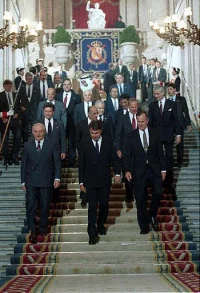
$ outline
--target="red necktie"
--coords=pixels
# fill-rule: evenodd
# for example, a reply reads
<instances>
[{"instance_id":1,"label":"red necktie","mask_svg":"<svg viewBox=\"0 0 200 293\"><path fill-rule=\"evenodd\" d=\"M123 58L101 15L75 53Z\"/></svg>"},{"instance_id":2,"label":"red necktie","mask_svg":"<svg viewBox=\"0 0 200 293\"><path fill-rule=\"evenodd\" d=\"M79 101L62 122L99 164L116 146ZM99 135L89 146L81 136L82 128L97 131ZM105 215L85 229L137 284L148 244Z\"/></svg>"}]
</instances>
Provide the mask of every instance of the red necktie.
<instances>
[{"instance_id":1,"label":"red necktie","mask_svg":"<svg viewBox=\"0 0 200 293\"><path fill-rule=\"evenodd\" d=\"M162 102L160 100L160 106L159 107L161 116L162 114Z\"/></svg>"},{"instance_id":2,"label":"red necktie","mask_svg":"<svg viewBox=\"0 0 200 293\"><path fill-rule=\"evenodd\" d=\"M133 114L132 123L132 127L134 131L136 128L136 122Z\"/></svg>"},{"instance_id":3,"label":"red necktie","mask_svg":"<svg viewBox=\"0 0 200 293\"><path fill-rule=\"evenodd\" d=\"M68 98L68 94L66 94L66 95L63 102L65 106L66 109L67 100Z\"/></svg>"}]
</instances>

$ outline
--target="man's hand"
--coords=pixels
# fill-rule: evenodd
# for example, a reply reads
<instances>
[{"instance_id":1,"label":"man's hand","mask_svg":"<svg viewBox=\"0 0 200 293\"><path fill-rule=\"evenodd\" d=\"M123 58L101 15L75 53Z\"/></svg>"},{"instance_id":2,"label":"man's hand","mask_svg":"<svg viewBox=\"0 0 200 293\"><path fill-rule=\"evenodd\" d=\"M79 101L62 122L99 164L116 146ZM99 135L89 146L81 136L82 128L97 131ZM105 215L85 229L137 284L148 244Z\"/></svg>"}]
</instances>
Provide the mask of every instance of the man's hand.
<instances>
[{"instance_id":1,"label":"man's hand","mask_svg":"<svg viewBox=\"0 0 200 293\"><path fill-rule=\"evenodd\" d=\"M130 172L126 172L125 174L125 178L129 181L133 180L132 179L132 176Z\"/></svg>"},{"instance_id":2,"label":"man's hand","mask_svg":"<svg viewBox=\"0 0 200 293\"><path fill-rule=\"evenodd\" d=\"M188 133L189 132L192 132L192 126L190 124L187 128Z\"/></svg>"},{"instance_id":3,"label":"man's hand","mask_svg":"<svg viewBox=\"0 0 200 293\"><path fill-rule=\"evenodd\" d=\"M121 158L122 157L122 153L119 149L117 152L118 157Z\"/></svg>"},{"instance_id":4,"label":"man's hand","mask_svg":"<svg viewBox=\"0 0 200 293\"><path fill-rule=\"evenodd\" d=\"M65 153L61 153L61 160L64 160L66 158L66 154Z\"/></svg>"},{"instance_id":5,"label":"man's hand","mask_svg":"<svg viewBox=\"0 0 200 293\"><path fill-rule=\"evenodd\" d=\"M80 186L80 190L85 193L86 193L86 189L82 183Z\"/></svg>"},{"instance_id":6,"label":"man's hand","mask_svg":"<svg viewBox=\"0 0 200 293\"><path fill-rule=\"evenodd\" d=\"M26 187L24 183L22 186L22 190L25 191L26 191Z\"/></svg>"},{"instance_id":7,"label":"man's hand","mask_svg":"<svg viewBox=\"0 0 200 293\"><path fill-rule=\"evenodd\" d=\"M16 119L18 119L18 114L14 114L13 118Z\"/></svg>"},{"instance_id":8,"label":"man's hand","mask_svg":"<svg viewBox=\"0 0 200 293\"><path fill-rule=\"evenodd\" d=\"M175 141L177 146L181 141L181 136L176 136Z\"/></svg>"},{"instance_id":9,"label":"man's hand","mask_svg":"<svg viewBox=\"0 0 200 293\"><path fill-rule=\"evenodd\" d=\"M163 182L164 181L166 177L166 172L161 172L161 177Z\"/></svg>"},{"instance_id":10,"label":"man's hand","mask_svg":"<svg viewBox=\"0 0 200 293\"><path fill-rule=\"evenodd\" d=\"M59 187L60 185L60 181L58 180L54 180L54 187L55 189Z\"/></svg>"},{"instance_id":11,"label":"man's hand","mask_svg":"<svg viewBox=\"0 0 200 293\"><path fill-rule=\"evenodd\" d=\"M114 178L115 182L116 183L120 183L121 177L120 176L116 176L116 174Z\"/></svg>"},{"instance_id":12,"label":"man's hand","mask_svg":"<svg viewBox=\"0 0 200 293\"><path fill-rule=\"evenodd\" d=\"M5 123L9 122L8 121L8 119L6 118L2 118L2 122Z\"/></svg>"}]
</instances>

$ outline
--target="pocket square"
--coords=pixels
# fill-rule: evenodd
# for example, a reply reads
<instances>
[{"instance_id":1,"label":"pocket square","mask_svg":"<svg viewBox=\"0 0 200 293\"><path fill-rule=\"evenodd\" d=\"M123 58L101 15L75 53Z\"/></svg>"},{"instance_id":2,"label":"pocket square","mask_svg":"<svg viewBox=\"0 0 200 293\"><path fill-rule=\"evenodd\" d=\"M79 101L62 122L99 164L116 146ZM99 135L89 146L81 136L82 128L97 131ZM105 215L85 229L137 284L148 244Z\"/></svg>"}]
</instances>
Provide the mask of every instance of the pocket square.
<instances>
[{"instance_id":1,"label":"pocket square","mask_svg":"<svg viewBox=\"0 0 200 293\"><path fill-rule=\"evenodd\" d=\"M168 111L172 111L172 108L169 108Z\"/></svg>"}]
</instances>

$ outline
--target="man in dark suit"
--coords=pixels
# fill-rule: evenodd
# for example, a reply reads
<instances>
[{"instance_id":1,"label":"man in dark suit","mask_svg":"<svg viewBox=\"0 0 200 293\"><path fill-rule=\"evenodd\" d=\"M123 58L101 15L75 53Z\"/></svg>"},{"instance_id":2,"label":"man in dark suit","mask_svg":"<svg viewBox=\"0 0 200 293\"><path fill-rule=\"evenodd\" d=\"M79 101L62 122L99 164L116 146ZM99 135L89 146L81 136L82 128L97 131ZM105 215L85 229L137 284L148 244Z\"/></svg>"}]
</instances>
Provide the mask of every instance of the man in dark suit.
<instances>
[{"instance_id":1,"label":"man in dark suit","mask_svg":"<svg viewBox=\"0 0 200 293\"><path fill-rule=\"evenodd\" d=\"M74 113L74 121L76 125L81 121L87 118L88 117L88 113L89 107L91 107L93 103L92 100L92 91L90 90L85 90L83 93L83 102L75 106Z\"/></svg>"},{"instance_id":2,"label":"man in dark suit","mask_svg":"<svg viewBox=\"0 0 200 293\"><path fill-rule=\"evenodd\" d=\"M54 85L56 93L56 95L61 94L59 93L63 93L63 85L61 75L57 73L55 73L54 78Z\"/></svg>"},{"instance_id":3,"label":"man in dark suit","mask_svg":"<svg viewBox=\"0 0 200 293\"><path fill-rule=\"evenodd\" d=\"M115 127L117 127L118 122L121 115L125 115L127 113L128 109L128 101L130 97L126 94L122 94L119 98L119 102L121 107L115 112L115 117L116 115L115 122L116 123Z\"/></svg>"},{"instance_id":4,"label":"man in dark suit","mask_svg":"<svg viewBox=\"0 0 200 293\"><path fill-rule=\"evenodd\" d=\"M161 67L161 63L158 61L156 61L156 66L154 78L154 85L156 85L156 84L161 86L165 86L166 78L167 78L167 74L165 69Z\"/></svg>"},{"instance_id":5,"label":"man in dark suit","mask_svg":"<svg viewBox=\"0 0 200 293\"><path fill-rule=\"evenodd\" d=\"M147 101L148 95L147 87L148 85L148 67L146 61L146 57L143 56L142 59L142 63L139 67L138 80L138 82L141 86L141 92L142 102L144 103L146 99Z\"/></svg>"},{"instance_id":6,"label":"man in dark suit","mask_svg":"<svg viewBox=\"0 0 200 293\"><path fill-rule=\"evenodd\" d=\"M123 158L123 141L125 140L129 133L130 133L136 129L137 129L137 122L136 115L138 111L138 101L132 98L128 100L128 106L129 110L125 115L121 115L118 122L115 133L115 145L117 152L118 157L121 159ZM129 202L133 201L133 185L132 181L128 181L126 178L124 179L125 183L126 194L125 201Z\"/></svg>"},{"instance_id":7,"label":"man in dark suit","mask_svg":"<svg viewBox=\"0 0 200 293\"><path fill-rule=\"evenodd\" d=\"M178 119L177 108L175 102L166 99L164 95L165 90L164 87L158 85L154 87L154 96L156 100L149 105L149 126L153 128L157 128L159 131L162 144L165 150L166 163L167 177L165 183L171 193L175 193L173 185L173 154L174 136L175 138L176 144L179 144L181 140L181 134L180 127Z\"/></svg>"},{"instance_id":8,"label":"man in dark suit","mask_svg":"<svg viewBox=\"0 0 200 293\"><path fill-rule=\"evenodd\" d=\"M64 126L64 129L66 129L67 125L67 114L65 110L65 108L63 102L56 100L55 99L55 89L53 88L48 88L47 91L47 100L45 101L40 102L38 107L37 114L37 120L43 119L44 118L44 114L43 107L45 103L52 103L55 107L54 114L54 118L59 121L62 121Z\"/></svg>"},{"instance_id":9,"label":"man in dark suit","mask_svg":"<svg viewBox=\"0 0 200 293\"><path fill-rule=\"evenodd\" d=\"M35 221L37 205L38 205L38 200L39 198L40 210L40 214L39 233L44 236L48 234L48 217L50 206L50 202L53 192L53 188L58 188L60 184L61 170L61 159L60 161L58 146L54 143L50 143L45 137L45 126L40 123L35 123L32 128L32 132L34 139L30 141L25 143L22 157L21 172L21 182L23 190L26 191L26 211L28 223L28 227L31 232L30 239L30 243L37 243L37 229Z\"/></svg>"},{"instance_id":10,"label":"man in dark suit","mask_svg":"<svg viewBox=\"0 0 200 293\"><path fill-rule=\"evenodd\" d=\"M177 161L178 167L181 167L183 163L184 142L184 134L185 128L186 130L191 132L192 130L191 122L189 114L189 112L187 104L185 97L176 94L177 91L176 84L169 84L167 87L169 98L171 100L175 102L177 106L177 110L178 118L180 126L181 141L180 143L176 145L177 157Z\"/></svg>"},{"instance_id":11,"label":"man in dark suit","mask_svg":"<svg viewBox=\"0 0 200 293\"><path fill-rule=\"evenodd\" d=\"M70 79L69 80L68 78L64 80L63 87L63 92L57 95L56 95L55 99L64 103L64 106L66 110L67 116L67 128L66 133L68 145L68 166L70 167L74 167L76 155L75 134L74 112L76 105L81 103L81 97L73 91L71 87L72 87Z\"/></svg>"},{"instance_id":12,"label":"man in dark suit","mask_svg":"<svg viewBox=\"0 0 200 293\"><path fill-rule=\"evenodd\" d=\"M47 99L47 89L50 88L54 88L54 84L51 82L53 81L47 80L47 73L43 70L41 70L39 74L39 79L36 83L36 85L40 90L40 100L43 101Z\"/></svg>"},{"instance_id":13,"label":"man in dark suit","mask_svg":"<svg viewBox=\"0 0 200 293\"><path fill-rule=\"evenodd\" d=\"M120 182L120 176L121 170L119 161L111 138L107 136L101 136L102 132L102 121L92 121L89 126L89 129L91 137L87 140L83 140L80 146L79 157L79 176L80 190L84 192L86 189L89 204L88 213L88 225L89 245L95 245L99 240L98 234L105 235L106 233L104 225L107 218L108 212L108 206L109 196L111 184L111 177L110 172L111 160L113 163L116 184ZM97 217L97 207L99 203L99 209L98 220Z\"/></svg>"},{"instance_id":14,"label":"man in dark suit","mask_svg":"<svg viewBox=\"0 0 200 293\"><path fill-rule=\"evenodd\" d=\"M13 162L15 165L19 165L18 156L20 150L21 132L19 121L19 117L20 111L18 102L18 98L16 101L16 95L12 90L12 81L6 79L3 83L4 90L0 94L0 124L1 142L2 140L9 120L10 118L10 123L5 136L4 142L2 148L4 159L4 166L12 165ZM10 155L9 154L9 150L8 146L9 142L9 135L10 131L11 131L14 137L13 142L12 151Z\"/></svg>"},{"instance_id":15,"label":"man in dark suit","mask_svg":"<svg viewBox=\"0 0 200 293\"><path fill-rule=\"evenodd\" d=\"M58 120L55 118L54 117L55 106L51 103L45 103L43 106L43 119L36 121L43 123L45 126L45 136L54 143L55 143L60 146L61 160L62 158L62 160L66 158L66 148L67 150L66 141L66 133L64 127L63 122Z\"/></svg>"},{"instance_id":16,"label":"man in dark suit","mask_svg":"<svg viewBox=\"0 0 200 293\"><path fill-rule=\"evenodd\" d=\"M164 155L159 133L157 129L152 129L148 127L148 117L146 112L141 110L141 111L137 113L137 119L138 129L137 129L129 134L124 144L123 161L125 176L128 181L133 181L134 183L135 195L137 207L137 216L140 229L140 234L145 234L149 233L149 220L155 232L159 230L158 224L156 218L162 192L162 180L164 180L166 175ZM147 212L146 201L146 190L148 181L151 185L153 190L152 197L149 216Z\"/></svg>"},{"instance_id":17,"label":"man in dark suit","mask_svg":"<svg viewBox=\"0 0 200 293\"><path fill-rule=\"evenodd\" d=\"M128 69L126 65L123 65L123 62L120 58L118 61L117 67L116 65L115 71L116 75L119 73L123 75L125 83L126 82L127 82L128 73Z\"/></svg>"},{"instance_id":18,"label":"man in dark suit","mask_svg":"<svg viewBox=\"0 0 200 293\"><path fill-rule=\"evenodd\" d=\"M119 95L118 88L113 86L110 89L110 95L105 102L105 115L106 113L107 117L111 117L113 125L116 125L116 110L117 112L120 108L121 107L119 101Z\"/></svg>"},{"instance_id":19,"label":"man in dark suit","mask_svg":"<svg viewBox=\"0 0 200 293\"><path fill-rule=\"evenodd\" d=\"M135 98L136 100L136 92L138 84L138 74L133 64L129 64L129 69L128 73L127 78L128 83L130 84L132 88L133 94L132 98Z\"/></svg>"},{"instance_id":20,"label":"man in dark suit","mask_svg":"<svg viewBox=\"0 0 200 293\"><path fill-rule=\"evenodd\" d=\"M130 96L128 97L133 97L133 90L130 84L124 82L124 77L122 73L117 73L115 76L116 82L117 83L113 85L110 89L110 91L112 87L117 87L118 89L119 97L122 94L127 94Z\"/></svg>"},{"instance_id":21,"label":"man in dark suit","mask_svg":"<svg viewBox=\"0 0 200 293\"><path fill-rule=\"evenodd\" d=\"M105 72L103 76L104 81L103 84L105 93L106 92L108 98L109 95L110 87L116 83L115 78L115 74L114 65L113 63L109 63L109 69Z\"/></svg>"},{"instance_id":22,"label":"man in dark suit","mask_svg":"<svg viewBox=\"0 0 200 293\"><path fill-rule=\"evenodd\" d=\"M153 100L154 102L153 92L153 88L155 80L155 72L156 68L155 65L156 61L153 57L150 61L150 66L148 66L148 82L147 80L148 86L148 106Z\"/></svg>"},{"instance_id":23,"label":"man in dark suit","mask_svg":"<svg viewBox=\"0 0 200 293\"><path fill-rule=\"evenodd\" d=\"M122 20L122 16L120 15L119 15L116 22L115 21L114 28L125 28L125 24Z\"/></svg>"},{"instance_id":24,"label":"man in dark suit","mask_svg":"<svg viewBox=\"0 0 200 293\"><path fill-rule=\"evenodd\" d=\"M29 126L31 129L34 122L37 118L37 111L38 105L40 101L40 90L34 85L33 84L33 75L30 71L25 74L25 79L26 81L25 85L21 86L18 96L19 103L21 114L21 130L23 141L23 143L27 142L29 137Z\"/></svg>"},{"instance_id":25,"label":"man in dark suit","mask_svg":"<svg viewBox=\"0 0 200 293\"><path fill-rule=\"evenodd\" d=\"M64 82L64 81L67 77L67 73L64 69L63 71L61 67L61 70L55 72L55 74L59 74L61 77L62 82Z\"/></svg>"},{"instance_id":26,"label":"man in dark suit","mask_svg":"<svg viewBox=\"0 0 200 293\"><path fill-rule=\"evenodd\" d=\"M22 80L22 85L26 84L25 83L24 79L23 81L22 79L24 75L24 72L25 68L19 67L17 68L16 69L18 75L15 79L14 82L16 90L18 90L19 86Z\"/></svg>"}]
</instances>

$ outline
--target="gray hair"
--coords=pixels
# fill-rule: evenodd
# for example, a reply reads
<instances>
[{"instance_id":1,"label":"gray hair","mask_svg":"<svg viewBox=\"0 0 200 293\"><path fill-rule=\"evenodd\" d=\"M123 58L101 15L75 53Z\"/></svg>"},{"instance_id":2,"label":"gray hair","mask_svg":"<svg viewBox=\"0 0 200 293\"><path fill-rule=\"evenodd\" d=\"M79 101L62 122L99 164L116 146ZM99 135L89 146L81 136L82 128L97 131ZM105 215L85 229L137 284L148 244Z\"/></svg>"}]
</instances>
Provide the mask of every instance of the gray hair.
<instances>
[{"instance_id":1,"label":"gray hair","mask_svg":"<svg viewBox=\"0 0 200 293\"><path fill-rule=\"evenodd\" d=\"M165 88L164 87L159 85L155 85L153 88L154 92L156 90L160 92L165 93Z\"/></svg>"},{"instance_id":2,"label":"gray hair","mask_svg":"<svg viewBox=\"0 0 200 293\"><path fill-rule=\"evenodd\" d=\"M96 106L94 107L98 107L98 105L105 105L104 101L100 100L97 100L94 105Z\"/></svg>"},{"instance_id":3,"label":"gray hair","mask_svg":"<svg viewBox=\"0 0 200 293\"><path fill-rule=\"evenodd\" d=\"M29 77L32 77L33 80L34 76L32 72L26 72L25 75L25 79Z\"/></svg>"}]
</instances>

